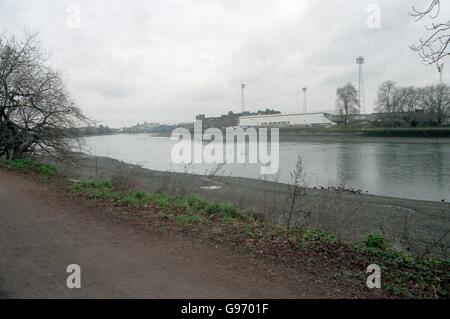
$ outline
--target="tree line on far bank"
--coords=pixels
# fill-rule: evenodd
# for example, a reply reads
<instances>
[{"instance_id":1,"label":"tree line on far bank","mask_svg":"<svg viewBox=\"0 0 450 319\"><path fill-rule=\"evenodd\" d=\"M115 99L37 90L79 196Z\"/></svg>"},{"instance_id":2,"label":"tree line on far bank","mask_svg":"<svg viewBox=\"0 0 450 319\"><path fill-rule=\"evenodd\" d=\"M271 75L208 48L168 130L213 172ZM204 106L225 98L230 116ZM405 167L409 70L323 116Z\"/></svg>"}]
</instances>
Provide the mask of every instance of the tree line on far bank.
<instances>
[{"instance_id":1,"label":"tree line on far bank","mask_svg":"<svg viewBox=\"0 0 450 319\"><path fill-rule=\"evenodd\" d=\"M391 127L441 126L450 125L449 119L450 115L450 87L445 84L431 85L424 87L413 87L415 86L403 87L398 86L392 81L386 81L379 86L375 103L376 107L377 116L371 118L377 119L372 125ZM337 95L336 106L337 112L342 118L342 123L348 125L355 119L355 115L360 114L359 98L358 91L352 83L347 83L342 87L337 89Z\"/></svg>"}]
</instances>

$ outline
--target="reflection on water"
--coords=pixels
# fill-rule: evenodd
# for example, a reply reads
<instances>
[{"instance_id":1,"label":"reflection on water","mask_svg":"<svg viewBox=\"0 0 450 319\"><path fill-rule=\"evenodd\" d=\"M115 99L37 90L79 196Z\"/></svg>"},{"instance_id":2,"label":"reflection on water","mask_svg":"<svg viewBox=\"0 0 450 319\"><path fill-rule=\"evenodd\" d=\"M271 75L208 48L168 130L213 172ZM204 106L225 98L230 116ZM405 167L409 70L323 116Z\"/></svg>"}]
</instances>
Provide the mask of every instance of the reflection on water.
<instances>
[{"instance_id":1,"label":"reflection on water","mask_svg":"<svg viewBox=\"0 0 450 319\"><path fill-rule=\"evenodd\" d=\"M373 194L396 197L439 201L443 199L450 202L450 145L426 143L416 144L384 143L320 143L298 142L280 142L280 182L290 182L290 173L300 153L306 169L308 183L311 187L316 186L327 186L341 184ZM107 156L131 163L139 164L146 168L157 170L172 171L206 174L214 169L214 165L198 164L185 166L172 163L170 158L171 148L176 142L166 137L154 137L147 135L114 135L90 137L85 139L87 148L90 153L100 156ZM227 164L221 170L221 175L227 175L270 180L274 179L270 176L260 175L260 164Z\"/></svg>"}]
</instances>

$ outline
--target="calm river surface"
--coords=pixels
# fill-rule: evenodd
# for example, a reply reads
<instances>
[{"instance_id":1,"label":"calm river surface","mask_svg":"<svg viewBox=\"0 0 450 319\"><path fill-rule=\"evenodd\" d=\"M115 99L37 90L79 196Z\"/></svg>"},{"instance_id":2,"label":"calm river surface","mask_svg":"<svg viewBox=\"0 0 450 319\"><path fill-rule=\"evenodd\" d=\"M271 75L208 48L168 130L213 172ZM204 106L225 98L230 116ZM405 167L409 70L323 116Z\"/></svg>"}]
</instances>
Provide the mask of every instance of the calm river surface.
<instances>
[{"instance_id":1,"label":"calm river surface","mask_svg":"<svg viewBox=\"0 0 450 319\"><path fill-rule=\"evenodd\" d=\"M393 197L439 201L443 199L450 202L450 144L422 143L407 143L371 142L363 143L341 142L280 142L280 182L289 182L291 173L299 154L302 156L306 172L306 178L309 186L328 186L341 184L373 194ZM214 169L214 165L198 164L188 166L175 164L171 160L171 149L177 143L168 137L156 137L144 134L128 135L97 136L85 138L85 147L87 152L93 155L110 157L130 163L139 164L146 168L157 170L207 174ZM272 175L260 175L260 164L227 164L219 170L221 175L245 177L259 179L274 180Z\"/></svg>"}]
</instances>

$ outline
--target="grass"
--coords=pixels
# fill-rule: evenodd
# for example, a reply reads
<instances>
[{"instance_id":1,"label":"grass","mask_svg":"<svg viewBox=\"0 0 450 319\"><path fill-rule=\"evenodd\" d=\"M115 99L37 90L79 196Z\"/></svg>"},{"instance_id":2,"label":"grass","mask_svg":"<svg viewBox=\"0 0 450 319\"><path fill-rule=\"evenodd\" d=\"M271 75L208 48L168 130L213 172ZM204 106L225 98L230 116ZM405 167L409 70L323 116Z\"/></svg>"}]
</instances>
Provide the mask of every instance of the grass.
<instances>
[{"instance_id":1,"label":"grass","mask_svg":"<svg viewBox=\"0 0 450 319\"><path fill-rule=\"evenodd\" d=\"M392 295L411 298L450 298L450 259L420 258L391 248L381 234L370 234L360 242L349 242L338 240L336 236L320 229L292 229L288 234L284 228L260 220L230 204L209 201L197 195L175 196L164 193L150 193L141 191L125 193L117 191L109 181L93 180L70 182L66 180L69 185L69 190L91 200L105 200L120 206L137 208L151 212L157 212L155 216L184 227L191 227L212 236L212 229L219 227L225 230L224 237L235 243L257 252L278 257L300 267L304 267L304 263L312 260L322 268L333 273L333 278L345 281L363 288L367 277L366 269L369 264L378 264L381 269L383 290ZM27 172L32 171L46 177L56 177L56 169L49 165L26 160L3 161L2 165L10 170Z\"/></svg>"},{"instance_id":2,"label":"grass","mask_svg":"<svg viewBox=\"0 0 450 319\"><path fill-rule=\"evenodd\" d=\"M175 217L175 221L181 224L187 225L186 224L200 223L204 223L206 220L205 218L200 215L196 213L187 213L189 214L184 214L178 215Z\"/></svg>"},{"instance_id":3,"label":"grass","mask_svg":"<svg viewBox=\"0 0 450 319\"><path fill-rule=\"evenodd\" d=\"M421 297L432 298L450 298L450 276L449 272L450 268L450 259L428 258L418 258L407 253L384 247L382 249L378 248L368 247L365 245L356 245L356 262L363 263L372 262L380 266L385 284L384 289L390 293L404 297L413 298Z\"/></svg>"},{"instance_id":4,"label":"grass","mask_svg":"<svg viewBox=\"0 0 450 319\"><path fill-rule=\"evenodd\" d=\"M207 201L196 195L188 195L188 196L177 198L175 201L175 205L181 209L185 209L189 212L197 212L199 211L207 214L211 217L212 216L217 216L223 220L229 220L239 216L243 217L244 213L234 206L227 203L221 203L211 202Z\"/></svg>"},{"instance_id":5,"label":"grass","mask_svg":"<svg viewBox=\"0 0 450 319\"><path fill-rule=\"evenodd\" d=\"M377 249L384 250L387 248L384 237L382 235L378 234L371 234L366 238L365 245L366 247L371 248Z\"/></svg>"},{"instance_id":6,"label":"grass","mask_svg":"<svg viewBox=\"0 0 450 319\"><path fill-rule=\"evenodd\" d=\"M449 288L450 278L450 260L438 258L419 258L405 252L395 250L386 245L386 241L380 234L372 234L360 242L338 241L336 236L319 229L295 230L286 235L285 230L280 228L276 229L265 224L245 226L245 231L251 238L256 251L260 251L283 258L301 259L308 260L312 259L320 261L321 266L334 272L337 276L363 288L367 277L366 270L368 265L373 264L380 266L382 275L383 289L391 295L410 298L450 298Z\"/></svg>"},{"instance_id":7,"label":"grass","mask_svg":"<svg viewBox=\"0 0 450 319\"><path fill-rule=\"evenodd\" d=\"M1 163L6 167L11 170L18 171L32 171L44 176L48 177L56 175L56 168L50 165L41 163L28 159L20 159L16 160L6 160Z\"/></svg>"},{"instance_id":8,"label":"grass","mask_svg":"<svg viewBox=\"0 0 450 319\"><path fill-rule=\"evenodd\" d=\"M88 197L86 198L93 199L113 199L118 200L123 198L122 194L113 190L110 182L101 181L97 180L89 180L74 184L70 187L72 192L81 193Z\"/></svg>"},{"instance_id":9,"label":"grass","mask_svg":"<svg viewBox=\"0 0 450 319\"><path fill-rule=\"evenodd\" d=\"M205 221L204 215L210 218L216 216L223 220L230 220L242 215L236 207L226 203L217 203L207 201L195 195L173 197L165 193L149 193L140 191L128 193L122 193L114 190L110 181L90 180L86 180L74 183L71 187L72 192L83 194L90 199L107 199L112 200L121 205L132 206L142 206L150 204L164 210L171 209L181 210L183 213L175 217L175 221L184 224L200 223Z\"/></svg>"}]
</instances>

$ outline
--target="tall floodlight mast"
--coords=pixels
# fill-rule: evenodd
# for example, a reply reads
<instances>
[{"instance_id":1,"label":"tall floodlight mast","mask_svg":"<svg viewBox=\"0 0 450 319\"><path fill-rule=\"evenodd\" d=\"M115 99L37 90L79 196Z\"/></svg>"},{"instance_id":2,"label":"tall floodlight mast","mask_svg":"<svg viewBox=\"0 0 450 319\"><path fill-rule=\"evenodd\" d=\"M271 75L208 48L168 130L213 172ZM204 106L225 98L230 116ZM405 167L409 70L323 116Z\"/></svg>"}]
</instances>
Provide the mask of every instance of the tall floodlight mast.
<instances>
[{"instance_id":1,"label":"tall floodlight mast","mask_svg":"<svg viewBox=\"0 0 450 319\"><path fill-rule=\"evenodd\" d=\"M442 64L437 64L437 68L440 75L440 84L442 84L442 73L444 66L443 62Z\"/></svg>"},{"instance_id":2,"label":"tall floodlight mast","mask_svg":"<svg viewBox=\"0 0 450 319\"><path fill-rule=\"evenodd\" d=\"M364 57L360 56L361 57L356 58L356 63L358 64L359 72L359 88L358 86L359 94L359 103L360 113L365 114L366 110L364 100L364 88L363 69L363 65L365 61Z\"/></svg>"},{"instance_id":3,"label":"tall floodlight mast","mask_svg":"<svg viewBox=\"0 0 450 319\"><path fill-rule=\"evenodd\" d=\"M244 95L245 88L245 84L241 84L242 96L242 112L245 112L245 93Z\"/></svg>"},{"instance_id":4,"label":"tall floodlight mast","mask_svg":"<svg viewBox=\"0 0 450 319\"><path fill-rule=\"evenodd\" d=\"M304 98L304 113L308 112L307 111L307 102L306 97L307 87L303 87L302 89Z\"/></svg>"}]
</instances>

